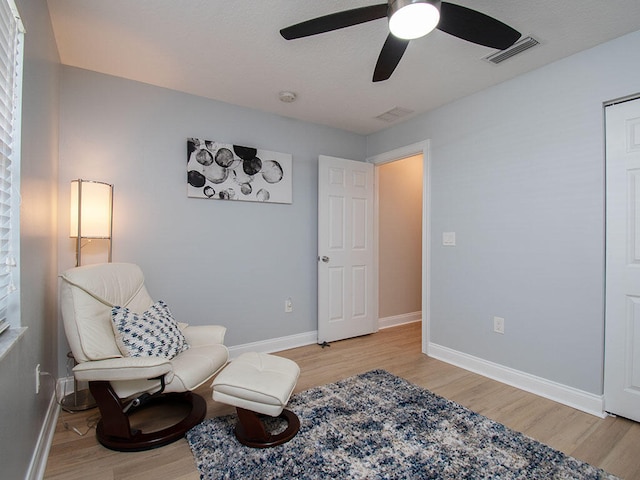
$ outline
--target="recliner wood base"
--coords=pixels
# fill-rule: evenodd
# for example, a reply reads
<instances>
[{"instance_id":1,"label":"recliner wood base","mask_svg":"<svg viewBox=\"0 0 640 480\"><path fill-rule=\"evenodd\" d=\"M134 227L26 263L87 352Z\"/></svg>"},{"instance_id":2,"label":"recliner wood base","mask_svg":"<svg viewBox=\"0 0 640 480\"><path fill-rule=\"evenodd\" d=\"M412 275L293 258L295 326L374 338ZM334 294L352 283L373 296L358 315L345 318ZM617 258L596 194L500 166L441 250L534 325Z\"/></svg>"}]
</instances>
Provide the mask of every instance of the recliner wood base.
<instances>
[{"instance_id":1,"label":"recliner wood base","mask_svg":"<svg viewBox=\"0 0 640 480\"><path fill-rule=\"evenodd\" d=\"M102 417L96 427L96 436L99 442L108 449L119 451L143 451L163 446L183 438L188 430L202 421L206 414L207 405L205 399L198 395L191 392L173 393L163 394L151 399L145 406L163 403L187 405L190 409L186 416L179 422L163 429L147 433L131 428L128 415L122 411L123 403L117 396L108 382L97 381L89 383L89 387L98 405Z\"/></svg>"},{"instance_id":2,"label":"recliner wood base","mask_svg":"<svg viewBox=\"0 0 640 480\"><path fill-rule=\"evenodd\" d=\"M267 448L283 444L292 439L297 433L300 427L300 421L296 414L284 408L279 417L287 421L287 426L285 430L278 434L274 435L266 431L263 423L257 413L240 407L236 407L239 420L235 428L235 434L237 439L244 445L254 448Z\"/></svg>"}]
</instances>

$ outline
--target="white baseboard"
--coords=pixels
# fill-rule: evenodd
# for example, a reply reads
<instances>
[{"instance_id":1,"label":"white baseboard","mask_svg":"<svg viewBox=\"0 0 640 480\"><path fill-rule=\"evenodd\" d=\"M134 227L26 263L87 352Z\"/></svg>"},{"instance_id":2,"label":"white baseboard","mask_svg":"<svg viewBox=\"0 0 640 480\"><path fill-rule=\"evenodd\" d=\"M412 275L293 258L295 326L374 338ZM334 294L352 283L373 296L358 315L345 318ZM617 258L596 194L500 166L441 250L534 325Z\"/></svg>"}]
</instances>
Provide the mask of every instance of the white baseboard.
<instances>
[{"instance_id":1,"label":"white baseboard","mask_svg":"<svg viewBox=\"0 0 640 480\"><path fill-rule=\"evenodd\" d=\"M442 346L429 342L427 352L428 356L432 357L509 385L602 418L608 416L604 410L604 397L587 392L523 372L488 361Z\"/></svg>"},{"instance_id":2,"label":"white baseboard","mask_svg":"<svg viewBox=\"0 0 640 480\"><path fill-rule=\"evenodd\" d=\"M67 377L62 377L58 379L57 384L57 394L58 398L63 399L67 395L74 392L75 389L74 378L72 375Z\"/></svg>"},{"instance_id":3,"label":"white baseboard","mask_svg":"<svg viewBox=\"0 0 640 480\"><path fill-rule=\"evenodd\" d=\"M229 347L230 359L237 358L240 354L248 352L253 352L270 353L299 347L313 344L317 344L317 331L311 331L309 332L255 342Z\"/></svg>"},{"instance_id":4,"label":"white baseboard","mask_svg":"<svg viewBox=\"0 0 640 480\"><path fill-rule=\"evenodd\" d=\"M383 329L397 326L405 324L417 322L422 320L422 312L420 311L398 315L381 318L379 318L378 324L380 329Z\"/></svg>"},{"instance_id":5,"label":"white baseboard","mask_svg":"<svg viewBox=\"0 0 640 480\"><path fill-rule=\"evenodd\" d=\"M46 414L30 463L25 479L30 480L39 480L44 477L48 456L53 439L60 409L58 405L55 392L52 392L50 402Z\"/></svg>"},{"instance_id":6,"label":"white baseboard","mask_svg":"<svg viewBox=\"0 0 640 480\"><path fill-rule=\"evenodd\" d=\"M317 330L313 331L282 337L233 346L229 347L230 359L237 358L241 353L252 352L271 353L313 344L317 344ZM419 311L406 314L388 317L379 319L379 328L382 329L415 322L421 321L422 313Z\"/></svg>"}]
</instances>

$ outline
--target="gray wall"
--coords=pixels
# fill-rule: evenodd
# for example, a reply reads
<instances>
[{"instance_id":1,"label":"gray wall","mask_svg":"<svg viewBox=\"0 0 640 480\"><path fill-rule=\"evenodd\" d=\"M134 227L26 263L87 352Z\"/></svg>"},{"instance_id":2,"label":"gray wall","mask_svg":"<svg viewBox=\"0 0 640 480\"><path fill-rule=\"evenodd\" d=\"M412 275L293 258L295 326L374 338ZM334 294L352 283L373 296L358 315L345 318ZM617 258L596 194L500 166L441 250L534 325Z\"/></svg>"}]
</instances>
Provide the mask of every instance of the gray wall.
<instances>
[{"instance_id":1,"label":"gray wall","mask_svg":"<svg viewBox=\"0 0 640 480\"><path fill-rule=\"evenodd\" d=\"M0 416L2 423L0 430L0 465L2 478L19 479L25 476L53 393L54 383L52 377L43 377L40 395L35 395L35 366L39 363L44 371L56 374L57 328L57 227L56 223L57 209L58 92L59 74L58 56L51 28L46 2L42 0L16 1L26 29L22 121L21 211L21 323L29 329L0 362Z\"/></svg>"},{"instance_id":2,"label":"gray wall","mask_svg":"<svg viewBox=\"0 0 640 480\"><path fill-rule=\"evenodd\" d=\"M230 346L317 330L317 159L320 154L363 160L365 151L365 137L126 80L63 66L61 88L61 118L59 238L60 271L74 266L74 243L68 237L69 181L77 177L114 183L114 222L113 261L141 264L152 297L166 301L176 318L194 324L219 323L229 327L225 343ZM293 203L289 205L195 199L186 197L186 140L190 136L293 154ZM291 296L294 312L284 313L284 302Z\"/></svg>"},{"instance_id":3,"label":"gray wall","mask_svg":"<svg viewBox=\"0 0 640 480\"><path fill-rule=\"evenodd\" d=\"M636 32L504 83L367 138L367 157L428 138L431 142L431 269L430 342L595 394L602 394L604 317L604 163L603 102L639 91L640 66L632 52L640 52L640 32ZM457 232L457 248L441 247L441 236L443 231ZM492 316L505 317L505 335L492 332Z\"/></svg>"}]
</instances>

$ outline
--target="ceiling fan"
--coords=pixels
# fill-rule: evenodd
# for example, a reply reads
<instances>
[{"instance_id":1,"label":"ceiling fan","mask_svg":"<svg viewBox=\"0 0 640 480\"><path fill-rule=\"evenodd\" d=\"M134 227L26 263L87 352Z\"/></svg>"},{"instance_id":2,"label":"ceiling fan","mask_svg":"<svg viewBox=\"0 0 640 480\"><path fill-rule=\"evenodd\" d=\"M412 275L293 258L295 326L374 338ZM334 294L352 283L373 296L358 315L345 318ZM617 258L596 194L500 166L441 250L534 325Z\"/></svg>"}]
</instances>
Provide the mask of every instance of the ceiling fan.
<instances>
[{"instance_id":1,"label":"ceiling fan","mask_svg":"<svg viewBox=\"0 0 640 480\"><path fill-rule=\"evenodd\" d=\"M427 34L435 28L465 40L488 47L504 50L512 45L520 38L521 34L511 27L495 19L477 11L458 5L438 0L389 0L387 3L372 5L334 13L316 18L284 28L280 32L285 39L291 40L327 32L383 18L388 16L390 32L379 55L373 76L373 83L386 80L391 76L401 59L411 39L418 38Z\"/></svg>"}]
</instances>

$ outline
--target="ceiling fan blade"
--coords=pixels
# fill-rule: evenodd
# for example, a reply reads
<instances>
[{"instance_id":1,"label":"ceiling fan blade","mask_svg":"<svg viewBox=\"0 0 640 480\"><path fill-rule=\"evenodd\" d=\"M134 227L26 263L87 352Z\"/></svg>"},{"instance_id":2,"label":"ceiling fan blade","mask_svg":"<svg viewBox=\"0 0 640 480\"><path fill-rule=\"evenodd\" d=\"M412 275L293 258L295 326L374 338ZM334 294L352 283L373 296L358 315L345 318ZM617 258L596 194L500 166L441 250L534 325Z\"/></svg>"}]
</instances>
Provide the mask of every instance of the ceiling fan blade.
<instances>
[{"instance_id":1,"label":"ceiling fan blade","mask_svg":"<svg viewBox=\"0 0 640 480\"><path fill-rule=\"evenodd\" d=\"M332 31L382 18L387 17L388 3L380 4L343 11L331 14L313 19L281 29L280 33L285 39L290 40Z\"/></svg>"},{"instance_id":2,"label":"ceiling fan blade","mask_svg":"<svg viewBox=\"0 0 640 480\"><path fill-rule=\"evenodd\" d=\"M400 39L391 34L389 34L383 46L376 65L373 76L373 82L377 82L387 80L392 74L399 63L409 43L409 40Z\"/></svg>"},{"instance_id":3,"label":"ceiling fan blade","mask_svg":"<svg viewBox=\"0 0 640 480\"><path fill-rule=\"evenodd\" d=\"M511 46L520 38L521 34L511 27L495 19L484 14L468 8L442 1L440 21L437 27L440 30L465 40L485 46L503 50Z\"/></svg>"}]
</instances>

